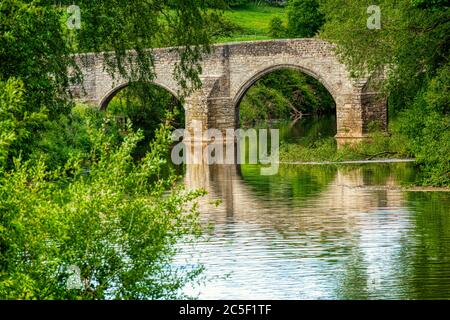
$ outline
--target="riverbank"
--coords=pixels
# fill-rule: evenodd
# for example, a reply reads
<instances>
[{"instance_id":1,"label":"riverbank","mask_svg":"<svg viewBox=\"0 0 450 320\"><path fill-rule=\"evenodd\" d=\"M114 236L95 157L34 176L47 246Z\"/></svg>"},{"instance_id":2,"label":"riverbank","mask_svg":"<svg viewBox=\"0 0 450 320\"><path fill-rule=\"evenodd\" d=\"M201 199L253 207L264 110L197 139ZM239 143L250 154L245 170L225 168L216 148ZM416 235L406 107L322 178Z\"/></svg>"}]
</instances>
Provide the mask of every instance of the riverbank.
<instances>
[{"instance_id":1,"label":"riverbank","mask_svg":"<svg viewBox=\"0 0 450 320\"><path fill-rule=\"evenodd\" d=\"M334 165L355 164L367 164L388 163L413 163L417 161L414 159L380 159L378 160L365 160L351 161L331 162L327 161L321 162L279 162L280 164L295 165Z\"/></svg>"},{"instance_id":2,"label":"riverbank","mask_svg":"<svg viewBox=\"0 0 450 320\"><path fill-rule=\"evenodd\" d=\"M358 144L349 144L338 148L335 138L330 137L314 141L307 144L289 143L282 143L280 153L281 162L307 162L336 163L362 161L376 161L400 159L413 159L412 153L408 150L406 141L404 137L396 133L388 135L380 132L376 132L369 135L367 139Z\"/></svg>"},{"instance_id":3,"label":"riverbank","mask_svg":"<svg viewBox=\"0 0 450 320\"><path fill-rule=\"evenodd\" d=\"M375 128L369 135L367 139L358 144L350 144L338 147L335 137L328 134L324 135L322 126L316 129L316 134L309 138L306 134L302 137L291 140L282 141L280 147L280 163L303 164L316 164L339 165L363 163L381 162L392 163L401 159L415 159L415 165L419 171L417 179L413 184L417 186L424 186L449 188L449 185L445 177L448 171L448 165L445 169L444 160L440 157L433 157L429 154L417 152L417 144L415 143L403 133L405 124L405 119L396 117L392 117L389 125L388 134L381 132ZM320 119L315 122L320 123ZM441 146L445 149L445 145Z\"/></svg>"},{"instance_id":4,"label":"riverbank","mask_svg":"<svg viewBox=\"0 0 450 320\"><path fill-rule=\"evenodd\" d=\"M416 163L416 159L380 159L376 160L345 161L337 162L286 162L280 161L279 165L291 166L300 168L302 167L327 167L331 166L341 168L345 166L352 167L355 165L359 165L367 167L363 165L373 165L406 164L410 163L412 164ZM356 189L360 188L369 189L372 191L388 191L421 192L450 192L450 187L423 186L411 184L401 185L376 185L368 187L367 185L362 185L358 186L352 185L353 186L342 185L345 187Z\"/></svg>"},{"instance_id":5,"label":"riverbank","mask_svg":"<svg viewBox=\"0 0 450 320\"><path fill-rule=\"evenodd\" d=\"M383 186L365 187L361 186L360 188L363 188L367 190L374 191L388 191L386 190L393 191L415 192L450 192L450 187L436 187L428 186L430 187L412 186L404 186L400 187L390 186Z\"/></svg>"}]
</instances>

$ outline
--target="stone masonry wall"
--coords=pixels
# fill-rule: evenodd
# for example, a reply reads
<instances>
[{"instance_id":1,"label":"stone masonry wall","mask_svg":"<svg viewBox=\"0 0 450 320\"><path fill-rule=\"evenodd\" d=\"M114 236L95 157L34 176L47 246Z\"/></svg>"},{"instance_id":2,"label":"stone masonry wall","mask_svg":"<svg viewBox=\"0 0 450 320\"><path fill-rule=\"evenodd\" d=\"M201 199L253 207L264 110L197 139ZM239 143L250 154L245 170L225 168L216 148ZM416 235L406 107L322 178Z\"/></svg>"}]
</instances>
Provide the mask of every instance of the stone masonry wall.
<instances>
[{"instance_id":1,"label":"stone masonry wall","mask_svg":"<svg viewBox=\"0 0 450 320\"><path fill-rule=\"evenodd\" d=\"M291 40L276 40L233 43L213 46L212 53L203 58L201 79L203 87L185 98L186 118L186 126L190 129L193 120L201 121L204 128L215 128L219 129L236 128L239 124L238 106L245 93L256 81L269 72L282 68L296 68L320 81L328 90L335 100L337 108L337 138L343 141L363 138L367 131L370 122L378 121L385 130L387 126L386 100L372 89L368 92L367 80L352 80L343 64L338 61L332 44L316 39L295 39ZM127 85L126 81L118 77L114 79L103 69L103 55L88 54L78 57L84 74L83 87L76 86L71 89L75 99L97 105L103 109L117 91ZM181 89L173 76L173 71L179 55L171 49L153 49L155 60L155 84L159 85L177 96Z\"/></svg>"}]
</instances>

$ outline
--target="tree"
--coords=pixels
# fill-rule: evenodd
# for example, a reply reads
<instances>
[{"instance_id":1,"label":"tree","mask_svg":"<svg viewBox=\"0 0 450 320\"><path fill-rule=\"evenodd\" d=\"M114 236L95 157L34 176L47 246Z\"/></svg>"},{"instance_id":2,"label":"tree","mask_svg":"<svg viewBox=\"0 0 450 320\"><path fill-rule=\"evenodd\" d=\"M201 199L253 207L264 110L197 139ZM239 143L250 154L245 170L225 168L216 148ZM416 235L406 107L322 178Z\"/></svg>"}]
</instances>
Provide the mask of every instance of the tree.
<instances>
[{"instance_id":1,"label":"tree","mask_svg":"<svg viewBox=\"0 0 450 320\"><path fill-rule=\"evenodd\" d=\"M30 131L35 127L43 122L47 117L46 113L38 112L40 113L33 112L25 113L25 92L23 84L20 80L10 78L7 82L0 81L0 175L7 166L9 159L20 156L17 152L22 144L29 139Z\"/></svg>"},{"instance_id":2,"label":"tree","mask_svg":"<svg viewBox=\"0 0 450 320\"><path fill-rule=\"evenodd\" d=\"M279 17L274 17L270 22L270 29L269 33L272 38L282 38L286 36L286 29L281 18Z\"/></svg>"},{"instance_id":3,"label":"tree","mask_svg":"<svg viewBox=\"0 0 450 320\"><path fill-rule=\"evenodd\" d=\"M27 93L25 97L26 112L39 112L44 109L49 113L51 119L60 114L67 114L70 109L70 105L60 98L65 96L65 90L69 84L68 69L75 66L70 57L70 50L64 38L64 33L61 22L61 16L53 7L16 0L3 0L0 7L0 80L6 81L10 78L20 79Z\"/></svg>"},{"instance_id":4,"label":"tree","mask_svg":"<svg viewBox=\"0 0 450 320\"><path fill-rule=\"evenodd\" d=\"M167 149L171 140L168 128L161 128L146 157L137 162L132 161L131 155L142 134L130 133L122 144L114 145L104 125L99 128L87 124L88 136L93 146L90 153L72 157L62 169L48 170L42 161L23 163L17 160L15 169L0 177L0 299L171 299L183 297L180 289L198 275L202 267L188 269L171 265L171 259L177 251L175 244L181 237L198 235L197 212L194 206L188 204L203 192L186 192L180 185L174 188L177 178L173 173L163 174L167 169Z\"/></svg>"},{"instance_id":5,"label":"tree","mask_svg":"<svg viewBox=\"0 0 450 320\"><path fill-rule=\"evenodd\" d=\"M285 69L275 71L258 80L247 92L240 105L240 112L241 122L246 125L251 124L256 121L265 121L273 119L284 120L291 119L295 121L307 114L314 115L330 113L334 113L335 105L333 98L320 82L296 70Z\"/></svg>"},{"instance_id":6,"label":"tree","mask_svg":"<svg viewBox=\"0 0 450 320\"><path fill-rule=\"evenodd\" d=\"M72 53L107 51L113 53L105 55L105 68L113 75L119 74L125 79L135 82L151 82L154 76L152 51L145 49L162 46L180 46L178 50L181 60L174 71L176 78L185 89L185 93L200 86L198 75L201 70L199 63L202 53L207 52L210 43L209 24L217 15L209 6L220 6L221 0L177 0L168 2L156 0L118 1L94 0L83 0L77 1L80 11L81 22L80 29L68 29L67 20L71 16L67 11L67 6L72 5L73 1L60 1L60 6L55 6L53 0L32 1L28 0L3 0L0 7L0 80L6 81L10 78L21 80L26 92L23 112L40 112L47 113L49 122L63 115L68 115L72 106L67 91L69 84L81 81ZM37 137L47 128L48 122L43 122L34 127L29 127L29 138L21 144L22 157L27 158ZM127 55L128 48L135 50L136 55Z\"/></svg>"},{"instance_id":7,"label":"tree","mask_svg":"<svg viewBox=\"0 0 450 320\"><path fill-rule=\"evenodd\" d=\"M66 7L74 1L60 1L62 6L55 6L53 0L2 0L0 4L0 299L158 299L180 297L179 289L199 274L201 267L188 269L171 266L171 260L176 251L174 244L183 236L198 236L197 212L193 200L203 193L184 191L178 183L178 177L167 161L170 139L168 126L160 127L145 156L135 161L132 156L137 144L142 140L142 132L134 132L131 125L117 134L114 121L91 110L82 114L71 104L67 92L68 85L81 80L72 53L110 51L114 54L106 54L105 67L112 74L119 74L131 81L150 81L154 76L152 51L144 49L164 45L176 45L182 60L174 72L179 82L188 90L198 87L199 61L203 52L207 52L210 39L207 26L216 13L211 8L216 0L176 0L172 1L146 0L128 1L84 0L76 1L81 10L81 29L68 30ZM128 60L127 49L134 49L136 53ZM72 291L71 281L75 278L75 287ZM46 148L50 144L55 150Z\"/></svg>"},{"instance_id":8,"label":"tree","mask_svg":"<svg viewBox=\"0 0 450 320\"><path fill-rule=\"evenodd\" d=\"M338 53L355 76L380 71L386 71L385 92L389 97L390 112L399 113L403 124L403 132L409 139L409 147L413 155L417 157L424 173L424 182L431 184L450 184L449 157L442 154L441 149L448 153L448 142L446 142L449 125L449 107L442 103L438 109L432 101L445 101L448 94L449 74L450 10L447 1L418 1L402 0L393 2L388 0L377 1L381 11L381 30L370 30L367 26L367 1L359 0L350 1L342 0L321 0L321 10L325 13L326 21L321 36L337 44ZM441 134L437 134L433 127L440 128ZM438 83L442 90L435 90Z\"/></svg>"},{"instance_id":9,"label":"tree","mask_svg":"<svg viewBox=\"0 0 450 320\"><path fill-rule=\"evenodd\" d=\"M288 32L291 37L306 38L313 37L318 31L324 23L324 18L323 14L319 10L319 5L317 0L289 0L287 9L288 15Z\"/></svg>"},{"instance_id":10,"label":"tree","mask_svg":"<svg viewBox=\"0 0 450 320\"><path fill-rule=\"evenodd\" d=\"M171 93L160 87L152 84L136 83L132 83L118 93L109 103L107 109L107 113L113 115L122 122L122 127L126 126L126 120L130 120L133 125L134 130L141 130L144 134L144 138L139 143L136 152L136 158L143 157L148 150L149 143L155 138L155 133L161 123L165 118L168 111L174 114L172 125L177 128L184 128L185 118L183 105Z\"/></svg>"}]
</instances>

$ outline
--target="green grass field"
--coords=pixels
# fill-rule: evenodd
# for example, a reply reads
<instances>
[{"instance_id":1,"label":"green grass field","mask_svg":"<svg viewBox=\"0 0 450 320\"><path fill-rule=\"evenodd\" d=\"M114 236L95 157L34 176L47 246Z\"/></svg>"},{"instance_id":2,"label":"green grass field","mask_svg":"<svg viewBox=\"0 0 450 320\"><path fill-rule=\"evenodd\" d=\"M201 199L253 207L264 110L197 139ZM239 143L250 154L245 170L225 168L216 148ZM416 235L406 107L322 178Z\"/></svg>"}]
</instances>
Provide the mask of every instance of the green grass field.
<instances>
[{"instance_id":1,"label":"green grass field","mask_svg":"<svg viewBox=\"0 0 450 320\"><path fill-rule=\"evenodd\" d=\"M233 8L224 12L224 17L228 20L242 28L243 32L236 34L231 37L218 38L216 42L248 41L246 40L262 40L271 38L269 34L270 26L270 21L275 17L280 17L286 24L287 18L285 9L280 7L274 7L263 5L250 4L245 6Z\"/></svg>"}]
</instances>

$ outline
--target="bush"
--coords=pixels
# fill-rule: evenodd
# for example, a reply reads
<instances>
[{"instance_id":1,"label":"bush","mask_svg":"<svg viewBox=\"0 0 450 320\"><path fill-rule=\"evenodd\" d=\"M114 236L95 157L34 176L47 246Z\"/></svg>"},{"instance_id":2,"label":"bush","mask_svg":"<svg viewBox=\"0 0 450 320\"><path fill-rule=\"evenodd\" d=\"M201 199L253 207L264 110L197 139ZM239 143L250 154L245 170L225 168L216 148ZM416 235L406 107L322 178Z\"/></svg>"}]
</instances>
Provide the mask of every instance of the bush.
<instances>
[{"instance_id":1,"label":"bush","mask_svg":"<svg viewBox=\"0 0 450 320\"><path fill-rule=\"evenodd\" d=\"M14 170L0 177L0 299L170 299L179 298L181 288L200 274L201 267L187 269L171 267L171 259L176 252L175 243L185 235L198 235L197 212L194 207L186 205L203 193L184 191L181 186L175 186L177 177L173 173L163 174L167 165L167 150L170 140L169 132L164 128L160 129L150 151L145 158L137 162L132 161L132 153L143 134L130 132L123 142L116 145L105 131L105 127L88 126L89 130L88 143L92 146L89 153L89 168L82 167L78 156L71 157L64 166L54 170L48 170L42 160L23 162L16 160Z\"/></svg>"},{"instance_id":2,"label":"bush","mask_svg":"<svg viewBox=\"0 0 450 320\"><path fill-rule=\"evenodd\" d=\"M272 38L284 38L286 35L286 29L281 18L279 17L275 17L271 20L270 25L270 29L269 33Z\"/></svg>"},{"instance_id":3,"label":"bush","mask_svg":"<svg viewBox=\"0 0 450 320\"><path fill-rule=\"evenodd\" d=\"M223 16L219 16L218 19L211 23L210 30L210 36L214 38L228 37L232 37L234 34L243 33L244 31L242 27L235 23L231 21L227 18Z\"/></svg>"},{"instance_id":4,"label":"bush","mask_svg":"<svg viewBox=\"0 0 450 320\"><path fill-rule=\"evenodd\" d=\"M418 96L412 107L406 110L401 113L401 130L409 138L409 146L417 159L421 167L423 175L423 184L431 185L450 186L450 88L450 65L447 64L439 70L435 77L429 81L428 85Z\"/></svg>"},{"instance_id":5,"label":"bush","mask_svg":"<svg viewBox=\"0 0 450 320\"><path fill-rule=\"evenodd\" d=\"M288 4L288 34L292 37L307 38L312 37L315 35L325 22L323 14L319 10L319 4L317 0L290 0Z\"/></svg>"},{"instance_id":6,"label":"bush","mask_svg":"<svg viewBox=\"0 0 450 320\"><path fill-rule=\"evenodd\" d=\"M9 168L12 164L12 158L21 156L23 152L27 153L30 152L31 147L28 142L35 137L32 135L40 129L47 120L47 114L44 108L38 111L26 111L27 104L24 85L22 80L11 78L6 81L0 81L0 171Z\"/></svg>"}]
</instances>

